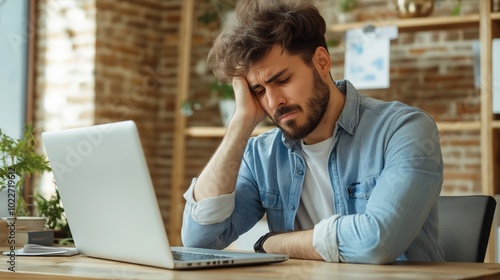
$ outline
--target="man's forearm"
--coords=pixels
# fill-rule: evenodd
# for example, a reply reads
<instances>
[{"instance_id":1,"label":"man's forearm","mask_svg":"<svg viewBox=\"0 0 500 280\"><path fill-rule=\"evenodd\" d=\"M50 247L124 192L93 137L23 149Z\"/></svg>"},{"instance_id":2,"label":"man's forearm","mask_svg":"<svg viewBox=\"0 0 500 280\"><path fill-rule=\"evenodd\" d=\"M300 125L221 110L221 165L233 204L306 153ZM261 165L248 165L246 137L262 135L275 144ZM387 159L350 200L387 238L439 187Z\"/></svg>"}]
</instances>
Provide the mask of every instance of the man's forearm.
<instances>
[{"instance_id":1,"label":"man's forearm","mask_svg":"<svg viewBox=\"0 0 500 280\"><path fill-rule=\"evenodd\" d=\"M302 231L290 232L271 236L265 241L263 246L264 250L268 253L287 254L291 258L301 259L320 260L324 260L318 253L313 246L313 230L308 230L306 231Z\"/></svg>"},{"instance_id":2,"label":"man's forearm","mask_svg":"<svg viewBox=\"0 0 500 280\"><path fill-rule=\"evenodd\" d=\"M254 128L248 125L242 120L235 119L230 121L226 134L218 148L198 178L194 191L194 197L197 202L203 199L228 194L234 191L239 169L245 148L249 138Z\"/></svg>"}]
</instances>

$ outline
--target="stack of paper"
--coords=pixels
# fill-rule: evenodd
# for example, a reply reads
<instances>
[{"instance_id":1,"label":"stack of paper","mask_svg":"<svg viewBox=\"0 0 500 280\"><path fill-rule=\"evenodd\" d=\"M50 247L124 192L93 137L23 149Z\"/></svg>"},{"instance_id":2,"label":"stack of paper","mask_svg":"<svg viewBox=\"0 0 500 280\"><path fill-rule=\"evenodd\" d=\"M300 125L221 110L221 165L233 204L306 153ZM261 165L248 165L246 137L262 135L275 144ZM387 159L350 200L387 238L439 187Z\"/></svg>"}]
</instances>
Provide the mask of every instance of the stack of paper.
<instances>
[{"instance_id":1,"label":"stack of paper","mask_svg":"<svg viewBox=\"0 0 500 280\"><path fill-rule=\"evenodd\" d=\"M43 256L41 255L50 256L70 256L78 254L77 248L67 247L63 247L45 246L34 244L25 244L23 248L14 251L16 256ZM2 253L5 255L11 254L8 250L7 252Z\"/></svg>"}]
</instances>

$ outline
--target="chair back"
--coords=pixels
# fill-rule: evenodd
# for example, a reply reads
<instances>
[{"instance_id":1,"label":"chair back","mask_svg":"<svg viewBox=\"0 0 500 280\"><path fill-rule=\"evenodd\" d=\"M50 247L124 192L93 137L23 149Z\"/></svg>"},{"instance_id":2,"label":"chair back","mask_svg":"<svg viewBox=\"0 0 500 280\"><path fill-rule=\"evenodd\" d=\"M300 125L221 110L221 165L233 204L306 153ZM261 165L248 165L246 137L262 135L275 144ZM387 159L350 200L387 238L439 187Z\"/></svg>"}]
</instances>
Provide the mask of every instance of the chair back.
<instances>
[{"instance_id":1,"label":"chair back","mask_svg":"<svg viewBox=\"0 0 500 280\"><path fill-rule=\"evenodd\" d=\"M446 262L484 262L487 247L496 205L496 201L493 197L485 195L471 195L469 196L441 196L438 201L439 225L439 244L444 250Z\"/></svg>"}]
</instances>

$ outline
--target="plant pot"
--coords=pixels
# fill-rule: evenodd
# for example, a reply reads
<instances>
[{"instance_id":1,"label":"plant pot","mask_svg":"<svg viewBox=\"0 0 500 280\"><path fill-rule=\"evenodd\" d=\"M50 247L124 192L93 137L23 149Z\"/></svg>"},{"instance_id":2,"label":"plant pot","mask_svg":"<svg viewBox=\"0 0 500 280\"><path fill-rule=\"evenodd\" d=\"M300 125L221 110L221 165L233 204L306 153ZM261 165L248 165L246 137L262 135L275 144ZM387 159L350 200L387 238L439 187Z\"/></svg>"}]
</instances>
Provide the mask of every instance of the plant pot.
<instances>
[{"instance_id":1,"label":"plant pot","mask_svg":"<svg viewBox=\"0 0 500 280\"><path fill-rule=\"evenodd\" d=\"M223 125L227 127L231 118L233 115L236 108L236 104L234 99L223 99L219 100L219 107Z\"/></svg>"},{"instance_id":2,"label":"plant pot","mask_svg":"<svg viewBox=\"0 0 500 280\"><path fill-rule=\"evenodd\" d=\"M342 12L337 14L337 21L340 25L341 24L352 22L356 22L358 18L357 14L354 12Z\"/></svg>"},{"instance_id":3,"label":"plant pot","mask_svg":"<svg viewBox=\"0 0 500 280\"><path fill-rule=\"evenodd\" d=\"M394 2L395 6L400 18L408 18L425 17L429 16L432 12L434 7L434 0L395 0Z\"/></svg>"},{"instance_id":4,"label":"plant pot","mask_svg":"<svg viewBox=\"0 0 500 280\"><path fill-rule=\"evenodd\" d=\"M46 226L46 218L44 217L24 216L21 216L16 218L15 225L16 225L16 229L21 230L37 230L44 229ZM13 221L13 217L3 217L2 220L4 220L8 222L9 223Z\"/></svg>"}]
</instances>

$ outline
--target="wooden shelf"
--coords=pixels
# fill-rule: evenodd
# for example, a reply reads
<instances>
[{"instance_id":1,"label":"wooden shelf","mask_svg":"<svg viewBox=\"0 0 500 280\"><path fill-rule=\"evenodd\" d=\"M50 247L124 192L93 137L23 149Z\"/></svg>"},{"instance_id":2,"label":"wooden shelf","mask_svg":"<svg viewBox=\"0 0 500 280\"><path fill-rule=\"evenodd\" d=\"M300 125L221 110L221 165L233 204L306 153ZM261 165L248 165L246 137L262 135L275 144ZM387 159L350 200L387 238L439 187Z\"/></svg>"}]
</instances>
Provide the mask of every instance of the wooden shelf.
<instances>
[{"instance_id":1,"label":"wooden shelf","mask_svg":"<svg viewBox=\"0 0 500 280\"><path fill-rule=\"evenodd\" d=\"M500 12L496 12L491 14L491 19L494 20L500 20Z\"/></svg>"},{"instance_id":2,"label":"wooden shelf","mask_svg":"<svg viewBox=\"0 0 500 280\"><path fill-rule=\"evenodd\" d=\"M496 121L492 121L492 128L499 129L500 129L500 120L494 120Z\"/></svg>"},{"instance_id":3,"label":"wooden shelf","mask_svg":"<svg viewBox=\"0 0 500 280\"><path fill-rule=\"evenodd\" d=\"M335 24L331 26L330 31L337 32L344 32L353 28L362 28L368 24L371 24L377 27L382 26L389 26L393 25L397 26L400 32L405 31L420 31L453 28L460 28L472 26L479 26L479 20L480 18L478 14L471 14L473 15L454 16L432 17L401 19L396 19L380 21L375 20L371 21L347 23L348 24ZM500 17L500 13L495 13L494 15Z\"/></svg>"},{"instance_id":4,"label":"wooden shelf","mask_svg":"<svg viewBox=\"0 0 500 280\"><path fill-rule=\"evenodd\" d=\"M226 127L187 127L185 131L186 136L195 137L223 137L226 131ZM267 131L276 127L272 126L259 126L257 127L256 127L252 134L254 136L258 135Z\"/></svg>"},{"instance_id":5,"label":"wooden shelf","mask_svg":"<svg viewBox=\"0 0 500 280\"><path fill-rule=\"evenodd\" d=\"M478 131L481 129L481 125L480 121L472 121L468 122L459 121L455 122L437 122L438 130L441 131L462 131L466 130L473 131L475 130Z\"/></svg>"},{"instance_id":6,"label":"wooden shelf","mask_svg":"<svg viewBox=\"0 0 500 280\"><path fill-rule=\"evenodd\" d=\"M226 131L225 127L207 127L187 127L185 131L185 135L191 137L223 137ZM479 131L481 127L481 123L478 121L473 121L469 122L437 122L437 124L439 131L454 131L475 130ZM259 126L253 131L252 135L255 136L275 128L275 126ZM499 129L500 127L500 120L496 124Z\"/></svg>"}]
</instances>

